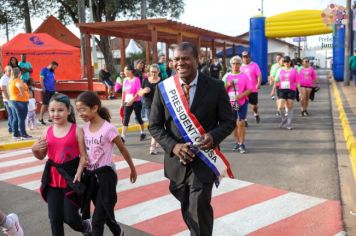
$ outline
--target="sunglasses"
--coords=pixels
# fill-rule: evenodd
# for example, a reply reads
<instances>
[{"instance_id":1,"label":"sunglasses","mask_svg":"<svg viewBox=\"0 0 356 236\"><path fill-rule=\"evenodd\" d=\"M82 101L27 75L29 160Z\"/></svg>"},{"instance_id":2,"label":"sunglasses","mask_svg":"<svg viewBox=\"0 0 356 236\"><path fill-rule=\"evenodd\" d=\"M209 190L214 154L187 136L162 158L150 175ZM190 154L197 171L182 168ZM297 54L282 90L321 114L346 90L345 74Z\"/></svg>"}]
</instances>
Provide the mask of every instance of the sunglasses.
<instances>
[{"instance_id":1,"label":"sunglasses","mask_svg":"<svg viewBox=\"0 0 356 236\"><path fill-rule=\"evenodd\" d=\"M150 71L150 73L158 73L158 71Z\"/></svg>"}]
</instances>

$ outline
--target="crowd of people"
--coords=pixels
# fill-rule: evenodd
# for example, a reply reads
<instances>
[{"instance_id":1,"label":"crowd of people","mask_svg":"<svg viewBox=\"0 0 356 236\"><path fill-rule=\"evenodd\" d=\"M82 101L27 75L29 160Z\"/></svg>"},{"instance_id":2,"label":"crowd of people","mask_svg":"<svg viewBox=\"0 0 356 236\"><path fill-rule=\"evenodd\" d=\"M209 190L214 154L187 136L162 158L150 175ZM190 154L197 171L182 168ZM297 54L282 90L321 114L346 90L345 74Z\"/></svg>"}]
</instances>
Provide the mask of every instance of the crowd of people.
<instances>
[{"instance_id":1,"label":"crowd of people","mask_svg":"<svg viewBox=\"0 0 356 236\"><path fill-rule=\"evenodd\" d=\"M36 118L37 102L34 97L34 92L33 79L31 75L33 71L31 63L26 60L26 54L21 54L21 60L19 63L16 57L11 57L7 66L5 66L4 73L0 80L1 92L2 90L3 103L8 115L8 131L12 136L13 139L19 139L23 140L33 138L28 134L27 129L35 129L37 123ZM40 117L39 121L42 125L46 124L43 119L44 114L47 110L50 98L55 94L55 70L58 66L57 62L53 61L46 67L42 68L40 75L40 82L42 93L42 104L40 112Z\"/></svg>"},{"instance_id":2,"label":"crowd of people","mask_svg":"<svg viewBox=\"0 0 356 236\"><path fill-rule=\"evenodd\" d=\"M137 178L136 170L128 150L125 146L126 136L132 112L140 126L140 141L145 140L143 114L148 118L151 137L149 153L153 155L157 154L159 145L164 151L164 174L170 181L169 189L172 194L181 204L182 216L192 235L211 235L213 227L213 210L211 206L212 188L214 183L218 184L220 176L233 176L227 161L219 149L219 144L233 132L235 142L232 150L246 153L245 138L249 103L256 123L260 123L261 119L258 107L258 94L263 79L258 64L253 62L248 51L244 51L241 56L235 56L230 59L231 71L220 77L222 68L216 57L210 65L199 64L197 48L193 43L184 42L175 47L173 59L166 65L165 55L160 55L158 63L146 67L141 59L133 65L126 65L114 84L106 65L100 72L101 81L109 88L109 99L115 96L114 92L122 92L122 131L121 136L111 122L110 111L103 106L96 92L84 91L76 98L75 105L77 113L84 122L82 127L76 125L75 110L67 95L55 92L55 71L59 64L54 61L41 70L40 79L43 96L39 122L46 124L43 118L44 113L48 111L51 124L31 148L34 156L40 160L48 157L42 176L41 196L47 203L52 235L64 235L64 222L73 229L86 235L103 235L105 223L114 235L123 235L123 230L115 220L114 208L117 200L116 185L118 180L112 155L114 147L118 148L130 168L130 180L133 184ZM314 71L306 57L299 65L293 65L290 57L278 55L270 73L271 96L276 97L277 115L281 117L280 128L293 129L294 100L299 97L301 105L301 116L308 116L308 102L312 92L319 84ZM31 77L32 69L26 61L26 57L22 55L22 66L15 58L11 59L0 82L5 105L9 113L8 129L14 138L30 138L25 127L34 128L36 124L35 119L36 104L31 87ZM19 234L13 235L24 235L15 214L6 215L0 211L0 225L10 232L16 224ZM91 215L91 203L95 204ZM209 160L212 154L216 160ZM219 161L224 164L214 166Z\"/></svg>"}]
</instances>

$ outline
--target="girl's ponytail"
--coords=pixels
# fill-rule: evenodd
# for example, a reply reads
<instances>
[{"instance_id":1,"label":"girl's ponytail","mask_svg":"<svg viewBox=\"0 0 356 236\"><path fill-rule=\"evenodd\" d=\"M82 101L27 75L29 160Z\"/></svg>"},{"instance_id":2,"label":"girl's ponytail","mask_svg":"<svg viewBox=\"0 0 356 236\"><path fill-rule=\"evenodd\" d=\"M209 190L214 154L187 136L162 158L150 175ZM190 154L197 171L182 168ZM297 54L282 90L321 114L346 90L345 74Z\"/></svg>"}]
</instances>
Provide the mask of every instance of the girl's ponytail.
<instances>
[{"instance_id":1,"label":"girl's ponytail","mask_svg":"<svg viewBox=\"0 0 356 236\"><path fill-rule=\"evenodd\" d=\"M105 107L99 107L98 112L99 116L110 123L111 117L109 110Z\"/></svg>"}]
</instances>

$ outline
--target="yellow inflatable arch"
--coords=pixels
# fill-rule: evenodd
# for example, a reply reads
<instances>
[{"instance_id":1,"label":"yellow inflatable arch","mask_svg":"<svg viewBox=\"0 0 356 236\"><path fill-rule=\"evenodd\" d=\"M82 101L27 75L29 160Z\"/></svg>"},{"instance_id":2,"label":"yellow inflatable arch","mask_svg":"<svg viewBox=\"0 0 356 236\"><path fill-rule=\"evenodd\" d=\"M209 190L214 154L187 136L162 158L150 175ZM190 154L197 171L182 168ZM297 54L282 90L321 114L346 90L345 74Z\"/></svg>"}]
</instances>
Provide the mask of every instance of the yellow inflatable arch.
<instances>
[{"instance_id":1,"label":"yellow inflatable arch","mask_svg":"<svg viewBox=\"0 0 356 236\"><path fill-rule=\"evenodd\" d=\"M332 32L332 28L326 25L325 24L321 15L323 11L319 10L300 10L284 13L266 18L265 23L265 29L266 37L274 37L278 38L283 37L294 37L314 35L330 33Z\"/></svg>"}]
</instances>

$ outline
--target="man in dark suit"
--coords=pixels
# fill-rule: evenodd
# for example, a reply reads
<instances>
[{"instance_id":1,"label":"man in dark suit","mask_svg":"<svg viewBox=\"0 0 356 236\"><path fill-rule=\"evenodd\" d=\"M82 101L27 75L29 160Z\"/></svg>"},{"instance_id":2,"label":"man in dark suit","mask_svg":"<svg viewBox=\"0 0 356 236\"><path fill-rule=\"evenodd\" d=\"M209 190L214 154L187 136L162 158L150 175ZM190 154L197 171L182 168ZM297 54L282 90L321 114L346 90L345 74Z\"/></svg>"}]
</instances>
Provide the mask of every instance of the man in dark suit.
<instances>
[{"instance_id":1,"label":"man in dark suit","mask_svg":"<svg viewBox=\"0 0 356 236\"><path fill-rule=\"evenodd\" d=\"M194 154L190 148L190 143L185 143L184 139L181 135L166 106L163 98L161 89L157 86L151 108L151 115L149 123L149 130L154 139L160 144L165 151L164 162L164 168L165 176L170 179L170 192L180 201L183 218L189 229L192 235L198 235L205 236L212 235L213 225L213 210L210 204L211 200L213 183L216 179L214 172ZM195 45L188 42L182 42L174 49L174 64L181 86L189 85L189 95L187 99L191 111L206 131L199 144L200 150L207 150L217 146L235 129L235 123L227 94L224 85L222 81L212 79L198 72L198 53ZM169 80L174 83L172 76Z\"/></svg>"}]
</instances>

